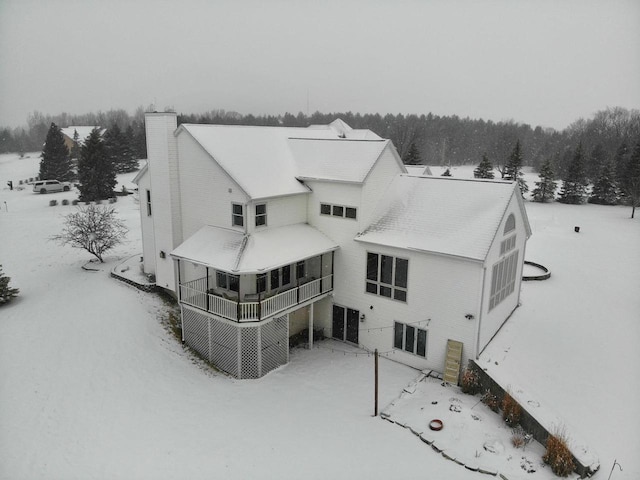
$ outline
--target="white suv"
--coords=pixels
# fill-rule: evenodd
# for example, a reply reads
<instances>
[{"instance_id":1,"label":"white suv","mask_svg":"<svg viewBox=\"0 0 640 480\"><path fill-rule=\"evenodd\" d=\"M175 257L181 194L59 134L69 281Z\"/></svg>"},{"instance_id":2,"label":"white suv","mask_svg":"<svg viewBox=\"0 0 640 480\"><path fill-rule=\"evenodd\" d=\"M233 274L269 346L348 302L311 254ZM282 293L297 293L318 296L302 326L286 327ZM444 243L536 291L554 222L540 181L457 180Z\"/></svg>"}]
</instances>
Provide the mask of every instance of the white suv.
<instances>
[{"instance_id":1,"label":"white suv","mask_svg":"<svg viewBox=\"0 0 640 480\"><path fill-rule=\"evenodd\" d=\"M39 193L43 194L48 193L64 191L69 191L71 188L71 184L68 182L61 182L57 180L41 180L33 183L33 192Z\"/></svg>"}]
</instances>

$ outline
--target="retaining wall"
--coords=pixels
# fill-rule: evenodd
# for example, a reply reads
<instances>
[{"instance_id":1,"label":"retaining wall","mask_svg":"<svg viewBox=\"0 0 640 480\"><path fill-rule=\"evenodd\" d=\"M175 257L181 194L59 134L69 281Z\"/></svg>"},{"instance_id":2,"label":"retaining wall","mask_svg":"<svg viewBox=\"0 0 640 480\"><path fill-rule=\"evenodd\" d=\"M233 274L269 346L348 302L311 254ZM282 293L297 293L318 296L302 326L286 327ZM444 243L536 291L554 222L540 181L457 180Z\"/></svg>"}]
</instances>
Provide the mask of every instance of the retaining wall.
<instances>
[{"instance_id":1,"label":"retaining wall","mask_svg":"<svg viewBox=\"0 0 640 480\"><path fill-rule=\"evenodd\" d=\"M519 423L528 433L532 434L533 438L545 447L548 438L551 434L546 426L540 423L527 409L527 405L520 404L522 411L521 417ZM469 360L469 368L478 373L482 391L489 391L498 398L501 404L506 391L503 387L499 384L483 369L473 360ZM598 469L594 470L589 466L585 465L572 453L573 459L576 466L574 470L582 478L588 477L594 474Z\"/></svg>"}]
</instances>

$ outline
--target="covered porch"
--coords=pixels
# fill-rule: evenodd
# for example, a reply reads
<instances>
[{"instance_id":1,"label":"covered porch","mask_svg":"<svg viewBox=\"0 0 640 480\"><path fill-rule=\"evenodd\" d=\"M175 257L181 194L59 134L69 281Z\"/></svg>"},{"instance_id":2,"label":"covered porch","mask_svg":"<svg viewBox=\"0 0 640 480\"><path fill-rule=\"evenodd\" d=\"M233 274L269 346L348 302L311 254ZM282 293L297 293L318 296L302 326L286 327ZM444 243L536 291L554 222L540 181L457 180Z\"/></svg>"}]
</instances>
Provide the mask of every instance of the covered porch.
<instances>
[{"instance_id":1,"label":"covered porch","mask_svg":"<svg viewBox=\"0 0 640 480\"><path fill-rule=\"evenodd\" d=\"M171 254L175 261L179 300L183 304L233 322L258 322L284 314L323 298L333 290L333 257L337 245L320 232L305 223L261 231L250 235L215 227L204 227L174 250Z\"/></svg>"}]
</instances>

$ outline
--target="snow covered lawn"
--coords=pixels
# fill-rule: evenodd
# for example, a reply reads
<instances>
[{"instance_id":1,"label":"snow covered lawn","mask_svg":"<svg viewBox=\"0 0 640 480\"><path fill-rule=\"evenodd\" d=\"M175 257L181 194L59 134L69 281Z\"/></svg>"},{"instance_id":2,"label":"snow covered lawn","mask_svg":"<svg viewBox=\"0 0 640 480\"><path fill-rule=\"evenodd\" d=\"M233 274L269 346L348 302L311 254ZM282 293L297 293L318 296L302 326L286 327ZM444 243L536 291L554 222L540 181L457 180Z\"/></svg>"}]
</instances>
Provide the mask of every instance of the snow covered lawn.
<instances>
[{"instance_id":1,"label":"snow covered lawn","mask_svg":"<svg viewBox=\"0 0 640 480\"><path fill-rule=\"evenodd\" d=\"M329 349L294 350L289 364L260 380L236 381L202 368L163 327L158 318L166 311L161 299L109 278L109 272L121 261L141 251L138 207L132 196L119 198L116 208L130 229L127 242L110 255L97 273L80 268L91 258L87 252L57 245L46 238L60 231L63 215L74 210L72 206L49 207L49 199L73 199L72 193L43 195L0 187L0 262L14 287L20 288L20 297L0 309L0 479L205 479L390 478L406 478L430 472L441 478L466 479L474 475L430 453L414 436L379 418L373 418L373 358L333 352ZM388 405L419 372L382 358L380 406ZM0 155L0 182L36 175L38 156L25 160ZM31 162L26 174L24 162Z\"/></svg>"},{"instance_id":2,"label":"snow covered lawn","mask_svg":"<svg viewBox=\"0 0 640 480\"><path fill-rule=\"evenodd\" d=\"M117 211L130 230L127 242L109 255L97 273L81 270L90 254L46 240L61 229L63 215L75 210L72 206L49 207L49 200L74 199L73 193L33 194L29 189L9 191L5 182L37 175L38 155L20 161L15 155L0 155L0 262L21 296L0 310L0 479L63 479L336 478L428 478L455 479L487 478L445 459L408 430L373 416L373 360L340 343L328 340L312 351L294 349L289 364L259 380L236 381L200 366L164 328L161 319L167 308L157 296L139 291L108 276L118 263L141 252L138 205L132 196L118 198ZM640 382L637 370L640 363L640 297L640 220L629 221L630 208L620 207L545 205L526 203L534 234L527 248L526 259L545 265L553 274L548 281L523 283L521 306L482 355L479 363L525 388L574 435L581 438L599 454L602 467L595 478L606 479L616 457L625 470L613 472L612 480L640 478ZM390 404L419 372L382 358L381 363L381 409ZM478 404L483 422L470 417L471 407L461 401L461 416L469 413L468 422L448 431L476 444L487 431L471 434L474 425L494 423ZM422 382L412 401L429 406L442 387ZM438 405L447 407L460 395L447 392ZM474 167L453 168L453 176L469 176ZM396 404L394 414L409 416L412 410ZM534 447L527 447L526 456L539 457ZM549 472L542 469L534 475L543 479ZM534 478L523 472L510 478ZM120 178L127 185L133 175ZM520 466L513 456L514 472Z\"/></svg>"}]
</instances>

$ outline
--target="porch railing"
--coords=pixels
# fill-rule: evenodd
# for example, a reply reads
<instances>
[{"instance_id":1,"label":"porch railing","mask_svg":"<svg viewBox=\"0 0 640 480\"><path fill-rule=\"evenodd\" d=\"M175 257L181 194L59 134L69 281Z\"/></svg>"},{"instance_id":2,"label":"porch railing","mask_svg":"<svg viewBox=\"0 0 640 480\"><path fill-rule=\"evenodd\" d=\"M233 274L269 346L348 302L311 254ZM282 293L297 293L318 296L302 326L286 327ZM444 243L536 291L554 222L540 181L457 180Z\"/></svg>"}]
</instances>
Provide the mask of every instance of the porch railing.
<instances>
[{"instance_id":1,"label":"porch railing","mask_svg":"<svg viewBox=\"0 0 640 480\"><path fill-rule=\"evenodd\" d=\"M186 282L180 284L180 301L186 304L233 321L244 322L259 321L277 314L290 308L333 290L333 274L287 290L259 301L245 302L229 299L206 292L206 279L202 278Z\"/></svg>"}]
</instances>

